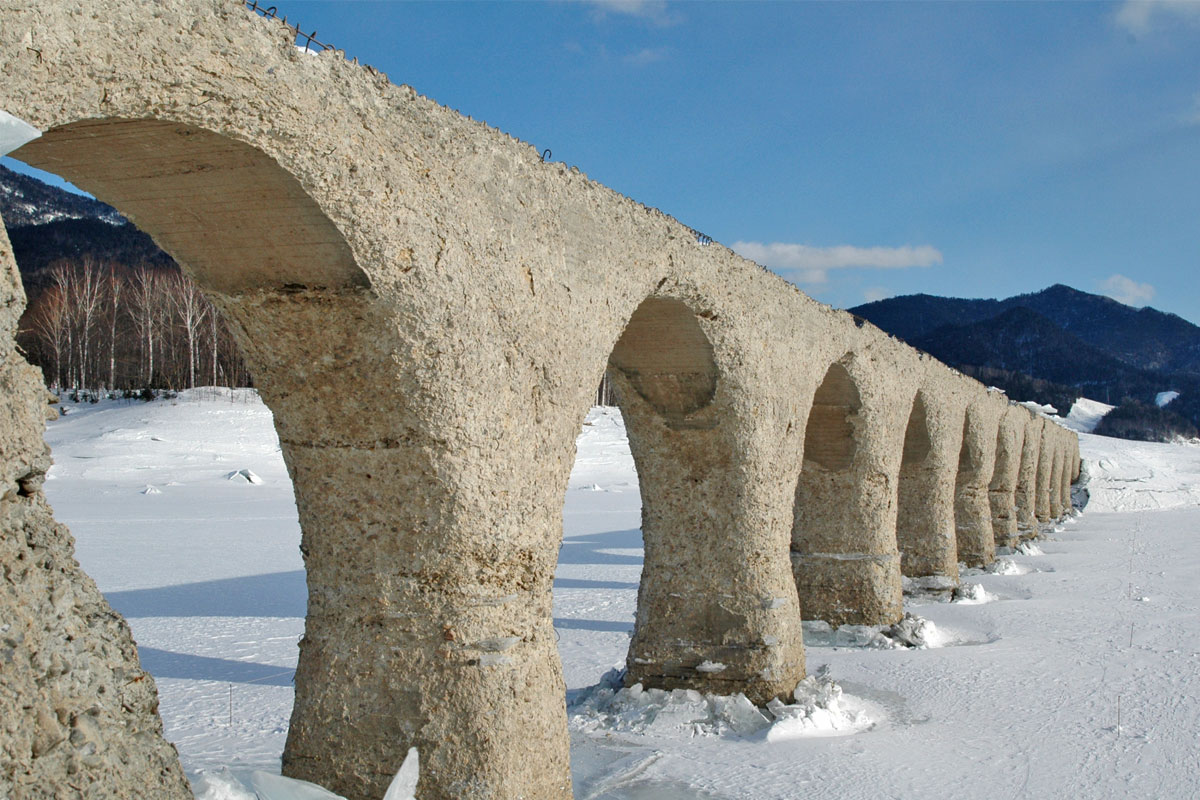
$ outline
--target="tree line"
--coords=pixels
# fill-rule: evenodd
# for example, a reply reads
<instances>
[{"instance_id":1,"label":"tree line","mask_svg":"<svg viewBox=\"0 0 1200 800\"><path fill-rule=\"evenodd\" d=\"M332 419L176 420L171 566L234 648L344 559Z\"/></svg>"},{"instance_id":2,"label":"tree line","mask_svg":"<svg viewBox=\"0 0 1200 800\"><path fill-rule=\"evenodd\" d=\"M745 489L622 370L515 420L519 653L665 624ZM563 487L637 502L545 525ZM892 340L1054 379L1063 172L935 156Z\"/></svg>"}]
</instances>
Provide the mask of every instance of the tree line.
<instances>
[{"instance_id":1,"label":"tree line","mask_svg":"<svg viewBox=\"0 0 1200 800\"><path fill-rule=\"evenodd\" d=\"M47 267L45 288L31 299L18 331L19 342L30 362L41 368L49 388L97 391L192 388L198 385L248 386L253 384L238 348L221 315L185 274L145 263L132 266L87 256L77 261L59 260Z\"/></svg>"},{"instance_id":2,"label":"tree line","mask_svg":"<svg viewBox=\"0 0 1200 800\"><path fill-rule=\"evenodd\" d=\"M239 349L219 312L205 297L194 282L180 271L145 262L132 266L87 256L77 260L57 260L41 273L43 287L31 300L19 326L18 340L29 361L42 369L47 387L53 390L130 391L193 388L198 385L242 387L254 385ZM615 387L606 374L597 390L596 405L618 405Z\"/></svg>"}]
</instances>

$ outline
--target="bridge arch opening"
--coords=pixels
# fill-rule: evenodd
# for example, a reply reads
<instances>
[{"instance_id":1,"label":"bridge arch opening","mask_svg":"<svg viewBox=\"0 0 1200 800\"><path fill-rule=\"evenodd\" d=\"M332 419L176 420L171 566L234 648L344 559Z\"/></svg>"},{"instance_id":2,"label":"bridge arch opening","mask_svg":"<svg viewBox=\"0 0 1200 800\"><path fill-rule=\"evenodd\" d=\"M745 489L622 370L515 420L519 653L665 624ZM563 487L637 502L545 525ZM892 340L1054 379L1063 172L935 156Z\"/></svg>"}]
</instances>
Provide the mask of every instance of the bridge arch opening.
<instances>
[{"instance_id":1,"label":"bridge arch opening","mask_svg":"<svg viewBox=\"0 0 1200 800\"><path fill-rule=\"evenodd\" d=\"M324 453L374 449L397 438L393 428L406 422L404 408L391 415L377 415L378 388L394 382L395 365L385 356L390 343L378 339L384 327L367 280L341 232L291 172L264 151L223 133L163 119L86 119L55 127L11 154L20 161L62 177L115 208L175 258L227 320L262 397L274 415L274 425L294 490L291 513L298 511L303 535L304 569L285 577L290 597L308 597L307 640L330 637L313 633L314 618L333 629L340 601L333 601L350 562L367 562L384 526L402 527L403 523L375 518L346 519L345 507L367 508L370 487L353 484L386 474L375 452L368 453L370 464L331 481ZM355 526L375 528L348 560L331 541ZM292 728L303 696L321 682L298 678ZM166 662L159 652L149 660L149 669ZM391 471L418 474L402 464Z\"/></svg>"},{"instance_id":2,"label":"bridge arch opening","mask_svg":"<svg viewBox=\"0 0 1200 800\"><path fill-rule=\"evenodd\" d=\"M251 290L283 287L365 287L368 283L340 232L292 175L262 150L220 133L166 119L85 119L55 127L12 153L14 158L60 176L112 206L147 233L189 271L206 291L229 295Z\"/></svg>"},{"instance_id":3,"label":"bridge arch opening","mask_svg":"<svg viewBox=\"0 0 1200 800\"><path fill-rule=\"evenodd\" d=\"M1021 464L1024 433L1017 410L1010 406L1001 417L995 441L995 463L989 488L993 535L995 547L1013 547L1017 545L1018 527L1016 500L1015 495Z\"/></svg>"},{"instance_id":4,"label":"bridge arch opening","mask_svg":"<svg viewBox=\"0 0 1200 800\"><path fill-rule=\"evenodd\" d=\"M995 560L995 544L992 526L989 490L995 460L994 445L995 440L978 407L970 406L964 416L962 439L955 481L955 523L958 560L972 567L983 567Z\"/></svg>"},{"instance_id":5,"label":"bridge arch opening","mask_svg":"<svg viewBox=\"0 0 1200 800\"><path fill-rule=\"evenodd\" d=\"M608 532L609 539L626 547L641 544L634 626L625 659L625 684L664 689L689 688L720 694L741 692L760 704L791 690L804 673L800 625L782 631L763 608L761 578L758 585L749 560L731 554L763 548L753 537L735 534L746 528L737 499L740 492L736 419L727 378L719 368L705 320L684 299L654 295L641 300L611 348L606 373L616 393L640 492L640 531ZM568 549L577 545L568 518L560 564L576 558ZM558 572L579 575L573 565ZM568 513L576 497L568 496Z\"/></svg>"},{"instance_id":6,"label":"bridge arch opening","mask_svg":"<svg viewBox=\"0 0 1200 800\"><path fill-rule=\"evenodd\" d=\"M854 373L855 358L851 353L830 365L814 394L806 425L802 468L795 489L791 551L792 567L804 620L823 620L835 626L843 624L888 624L901 616L900 583L894 536L894 504L889 481L878 468L880 439L873 427Z\"/></svg>"},{"instance_id":7,"label":"bridge arch opening","mask_svg":"<svg viewBox=\"0 0 1200 800\"><path fill-rule=\"evenodd\" d=\"M956 574L957 558L947 558L946 551L954 548L953 495L946 494L947 508L941 508L942 493L940 483L943 478L934 457L934 443L931 432L929 400L922 388L916 392L906 425L897 482L897 505L896 538L901 557L901 571L906 577L929 578L930 588L943 588L938 579L951 569Z\"/></svg>"}]
</instances>

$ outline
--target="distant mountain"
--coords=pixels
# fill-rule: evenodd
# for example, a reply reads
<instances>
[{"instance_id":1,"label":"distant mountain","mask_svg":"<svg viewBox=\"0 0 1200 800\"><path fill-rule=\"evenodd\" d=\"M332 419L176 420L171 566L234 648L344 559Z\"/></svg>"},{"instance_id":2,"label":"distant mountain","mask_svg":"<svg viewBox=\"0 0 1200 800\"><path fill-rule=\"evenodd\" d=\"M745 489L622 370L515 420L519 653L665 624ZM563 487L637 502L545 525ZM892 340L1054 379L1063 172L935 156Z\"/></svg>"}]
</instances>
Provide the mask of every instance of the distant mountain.
<instances>
[{"instance_id":1,"label":"distant mountain","mask_svg":"<svg viewBox=\"0 0 1200 800\"><path fill-rule=\"evenodd\" d=\"M131 266L141 264L163 269L178 269L173 259L156 245L150 237L128 222L112 207L93 199L50 186L38 180L0 166L0 210L27 293L32 300L48 281L46 268L57 260L78 262L90 257L100 263L113 262Z\"/></svg>"},{"instance_id":2,"label":"distant mountain","mask_svg":"<svg viewBox=\"0 0 1200 800\"><path fill-rule=\"evenodd\" d=\"M1135 309L1108 298L1057 285L1040 292L999 300L960 299L921 295L892 298L852 308L851 312L953 366L1003 388L1016 400L1035 400L1061 406L1064 397L1073 394L1122 405L1124 418L1138 421L1123 428L1129 435L1144 436L1148 430L1158 430L1162 437L1194 431L1200 424L1200 328L1177 316L1149 308ZM1161 413L1151 411L1158 393L1168 390L1181 392Z\"/></svg>"},{"instance_id":3,"label":"distant mountain","mask_svg":"<svg viewBox=\"0 0 1200 800\"><path fill-rule=\"evenodd\" d=\"M1055 325L1113 357L1135 367L1169 372L1189 372L1200 376L1200 328L1175 315L1148 308L1136 309L1106 297L1082 292L1059 283L1040 292L998 300L944 298L928 295L915 295L891 298L848 309L899 338L913 342L944 326L961 326L987 321L1015 308L1031 310L1053 321Z\"/></svg>"},{"instance_id":4,"label":"distant mountain","mask_svg":"<svg viewBox=\"0 0 1200 800\"><path fill-rule=\"evenodd\" d=\"M0 166L0 216L8 228L30 225L40 225L66 219L95 219L114 225L123 225L127 222L115 209L94 199L49 186L41 181Z\"/></svg>"},{"instance_id":5,"label":"distant mountain","mask_svg":"<svg viewBox=\"0 0 1200 800\"><path fill-rule=\"evenodd\" d=\"M1024 307L1015 307L1004 311L989 319L964 325L945 325L909 341L912 345L952 364L972 364L1023 373L1055 383L1079 386L1081 390L1122 381L1159 381L1155 372L1134 368L1065 330L1045 315Z\"/></svg>"}]
</instances>

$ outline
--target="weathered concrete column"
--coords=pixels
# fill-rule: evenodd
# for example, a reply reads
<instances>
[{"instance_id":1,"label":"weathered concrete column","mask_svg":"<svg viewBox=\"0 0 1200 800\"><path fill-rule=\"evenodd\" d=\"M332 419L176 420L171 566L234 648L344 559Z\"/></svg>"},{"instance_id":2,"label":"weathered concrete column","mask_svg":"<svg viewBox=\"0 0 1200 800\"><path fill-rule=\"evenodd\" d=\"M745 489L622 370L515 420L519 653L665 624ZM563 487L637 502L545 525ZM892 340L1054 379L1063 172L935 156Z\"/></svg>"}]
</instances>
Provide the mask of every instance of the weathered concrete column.
<instances>
[{"instance_id":1,"label":"weathered concrete column","mask_svg":"<svg viewBox=\"0 0 1200 800\"><path fill-rule=\"evenodd\" d=\"M1037 492L1037 477L1042 431L1045 421L1024 408L1024 434L1022 442L1021 458L1015 495L1019 536L1023 538L1036 535L1038 522L1035 511Z\"/></svg>"},{"instance_id":2,"label":"weathered concrete column","mask_svg":"<svg viewBox=\"0 0 1200 800\"><path fill-rule=\"evenodd\" d=\"M43 438L45 421L53 415L40 371L29 365L15 348L14 335L26 300L5 230L0 225L0 797L16 800L139 796L178 800L192 797L173 746L163 738L154 678L142 670L128 624L110 606L74 558L74 541L69 531L54 520L41 488L51 459ZM137 787L137 792L123 792L123 787Z\"/></svg>"},{"instance_id":3,"label":"weathered concrete column","mask_svg":"<svg viewBox=\"0 0 1200 800\"><path fill-rule=\"evenodd\" d=\"M1071 436L1067 443L1066 450L1066 468L1063 475L1065 506L1068 513L1075 513L1072 490L1080 475L1081 464L1078 453L1079 447L1079 441L1078 436Z\"/></svg>"},{"instance_id":4,"label":"weathered concrete column","mask_svg":"<svg viewBox=\"0 0 1200 800\"><path fill-rule=\"evenodd\" d=\"M274 417L297 499L308 585L308 611L297 671L295 702L282 763L287 775L315 782L349 798L381 797L409 746L422 753L420 797L446 799L470 796L569 798L570 786L561 679L551 615L551 587L557 551L561 498L554 481L538 480L538 470L512 470L512 463L535 463L539 449L529 430L513 430L513 419L490 420L489 401L449 360L427 367L399 367L387 307L367 289L305 290L293 288L216 297L234 329ZM533 408L515 409L514 419L535 417Z\"/></svg>"},{"instance_id":5,"label":"weathered concrete column","mask_svg":"<svg viewBox=\"0 0 1200 800\"><path fill-rule=\"evenodd\" d=\"M956 547L958 560L972 567L983 567L995 561L995 541L992 519L990 484L995 472L999 423L1008 406L1002 397L985 396L968 407L964 420L962 444L959 459L955 490Z\"/></svg>"},{"instance_id":6,"label":"weathered concrete column","mask_svg":"<svg viewBox=\"0 0 1200 800\"><path fill-rule=\"evenodd\" d=\"M902 575L923 579L933 588L950 588L958 582L955 510L955 482L962 444L964 411L959 398L946 392L932 393L920 389L913 400L905 433L898 482L897 544L900 550Z\"/></svg>"},{"instance_id":7,"label":"weathered concrete column","mask_svg":"<svg viewBox=\"0 0 1200 800\"><path fill-rule=\"evenodd\" d=\"M1063 517L1065 512L1061 494L1062 478L1064 471L1064 449L1059 427L1055 425L1051 444L1052 448L1052 461L1048 488L1049 500L1049 512L1052 520L1057 520Z\"/></svg>"},{"instance_id":8,"label":"weathered concrete column","mask_svg":"<svg viewBox=\"0 0 1200 800\"><path fill-rule=\"evenodd\" d=\"M770 432L758 429L765 421L738 412L710 344L694 313L679 299L653 298L640 304L613 351L611 362L640 483L645 557L638 596L637 624L628 654L626 683L666 689L689 688L720 694L742 692L759 704L790 693L804 676L804 656L797 593L785 556L790 535L789 499L790 487L778 480L778 463L756 443Z\"/></svg>"},{"instance_id":9,"label":"weathered concrete column","mask_svg":"<svg viewBox=\"0 0 1200 800\"><path fill-rule=\"evenodd\" d=\"M1019 535L1017 502L1015 497L1022 460L1022 452L1028 415L1024 408L1009 404L1000 417L996 440L996 457L994 469L988 491L994 541L996 547L1014 547L1018 543Z\"/></svg>"},{"instance_id":10,"label":"weathered concrete column","mask_svg":"<svg viewBox=\"0 0 1200 800\"><path fill-rule=\"evenodd\" d=\"M1039 445L1037 469L1035 475L1035 504L1034 509L1038 524L1048 523L1053 517L1050 502L1050 490L1053 465L1053 423L1043 420Z\"/></svg>"},{"instance_id":11,"label":"weathered concrete column","mask_svg":"<svg viewBox=\"0 0 1200 800\"><path fill-rule=\"evenodd\" d=\"M791 557L803 618L824 620L832 624L890 624L903 616L899 553L896 544L896 476L900 459L898 444L902 439L907 410L898 410L888 396L895 387L877 386L871 379L871 360L850 354L831 366L816 392L805 430L803 468L797 485Z\"/></svg>"}]
</instances>

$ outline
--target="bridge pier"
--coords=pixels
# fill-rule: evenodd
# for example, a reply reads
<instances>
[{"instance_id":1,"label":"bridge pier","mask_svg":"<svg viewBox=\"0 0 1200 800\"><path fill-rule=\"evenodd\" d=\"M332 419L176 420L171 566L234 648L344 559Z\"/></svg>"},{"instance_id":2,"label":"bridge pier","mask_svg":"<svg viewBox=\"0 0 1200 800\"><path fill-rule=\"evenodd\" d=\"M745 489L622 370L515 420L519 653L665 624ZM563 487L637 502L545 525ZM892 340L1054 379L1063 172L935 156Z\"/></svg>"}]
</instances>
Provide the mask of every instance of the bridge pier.
<instances>
[{"instance_id":1,"label":"bridge pier","mask_svg":"<svg viewBox=\"0 0 1200 800\"><path fill-rule=\"evenodd\" d=\"M745 443L771 435L771 431L752 431L763 421L747 415L740 418L721 387L712 348L691 310L679 300L653 298L640 305L613 351L611 362L641 487L644 560L638 596L637 623L628 654L626 684L668 689L687 688L719 694L743 693L758 704L790 693L804 676L804 653L796 589L785 558L790 531L787 518L774 518L770 509L781 509L779 480L762 480L773 472L773 461Z\"/></svg>"},{"instance_id":2,"label":"bridge pier","mask_svg":"<svg viewBox=\"0 0 1200 800\"><path fill-rule=\"evenodd\" d=\"M1016 492L1021 464L1027 414L1023 408L1009 404L1000 417L996 440L996 460L988 491L995 547L1015 547L1019 540L1018 514Z\"/></svg>"},{"instance_id":3,"label":"bridge pier","mask_svg":"<svg viewBox=\"0 0 1200 800\"><path fill-rule=\"evenodd\" d=\"M955 490L955 511L957 559L971 567L983 567L995 561L995 540L992 521L989 484L995 469L999 420L1007 405L1002 400L988 396L969 406L964 419L962 439Z\"/></svg>"},{"instance_id":4,"label":"bridge pier","mask_svg":"<svg viewBox=\"0 0 1200 800\"><path fill-rule=\"evenodd\" d=\"M823 620L835 626L843 624L892 624L903 615L899 551L896 545L896 474L900 458L893 443L899 440L904 417L888 406L887 391L874 388L857 357L850 355L830 367L815 394L805 430L803 467L796 488L791 560L803 618Z\"/></svg>"},{"instance_id":5,"label":"bridge pier","mask_svg":"<svg viewBox=\"0 0 1200 800\"><path fill-rule=\"evenodd\" d=\"M1065 514L1069 516L1074 513L1074 509L1071 494L1071 489L1076 477L1075 458L1071 448L1071 444L1075 437L1070 434L1065 434L1062 446L1064 458L1064 464L1061 476L1061 484L1059 489L1061 498L1061 503Z\"/></svg>"},{"instance_id":6,"label":"bridge pier","mask_svg":"<svg viewBox=\"0 0 1200 800\"><path fill-rule=\"evenodd\" d=\"M955 478L962 444L963 412L954 395L940 395L937 399L922 389L914 398L905 432L898 483L896 538L901 557L901 572L908 577L921 579L931 588L951 588L958 583L955 508Z\"/></svg>"},{"instance_id":7,"label":"bridge pier","mask_svg":"<svg viewBox=\"0 0 1200 800\"><path fill-rule=\"evenodd\" d=\"M1023 408L1024 433L1021 450L1021 458L1014 498L1016 503L1018 532L1019 538L1029 538L1037 535L1038 521L1035 512L1037 492L1037 474L1042 430L1045 421Z\"/></svg>"},{"instance_id":8,"label":"bridge pier","mask_svg":"<svg viewBox=\"0 0 1200 800\"><path fill-rule=\"evenodd\" d=\"M1035 478L1035 501L1034 512L1038 525L1049 523L1054 517L1053 510L1051 506L1051 494L1050 490L1054 456L1052 440L1052 432L1053 424L1042 419L1038 419L1042 424L1040 428L1041 433L1038 448L1038 457Z\"/></svg>"},{"instance_id":9,"label":"bridge pier","mask_svg":"<svg viewBox=\"0 0 1200 800\"><path fill-rule=\"evenodd\" d=\"M1061 519L1065 513L1065 508L1062 502L1062 477L1064 469L1064 454L1061 439L1058 433L1060 429L1055 425L1051 443L1052 453L1052 461L1047 491L1049 498L1049 511L1051 520Z\"/></svg>"}]
</instances>

